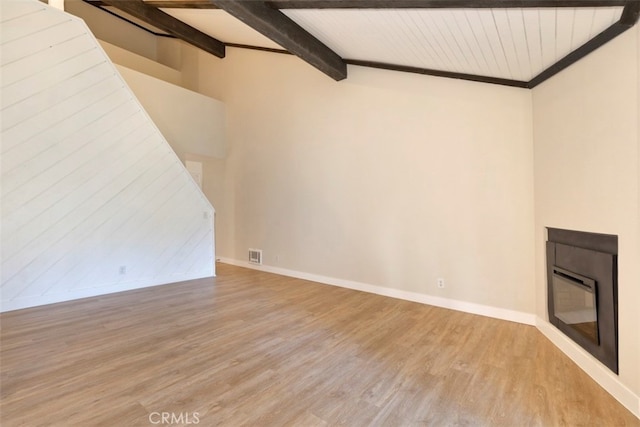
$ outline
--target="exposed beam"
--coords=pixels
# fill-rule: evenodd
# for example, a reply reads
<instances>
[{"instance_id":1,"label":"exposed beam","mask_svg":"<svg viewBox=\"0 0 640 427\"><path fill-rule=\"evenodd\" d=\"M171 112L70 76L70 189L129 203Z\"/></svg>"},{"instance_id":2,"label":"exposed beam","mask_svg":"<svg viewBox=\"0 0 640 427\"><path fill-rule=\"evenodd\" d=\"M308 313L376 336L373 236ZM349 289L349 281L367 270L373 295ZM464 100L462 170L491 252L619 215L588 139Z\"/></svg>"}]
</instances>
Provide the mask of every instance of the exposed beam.
<instances>
[{"instance_id":1,"label":"exposed beam","mask_svg":"<svg viewBox=\"0 0 640 427\"><path fill-rule=\"evenodd\" d=\"M112 6L179 38L186 42L206 51L220 58L224 58L225 54L225 45L220 41L192 27L156 8L148 5L140 0L101 0L104 5Z\"/></svg>"},{"instance_id":2,"label":"exposed beam","mask_svg":"<svg viewBox=\"0 0 640 427\"><path fill-rule=\"evenodd\" d=\"M219 8L208 0L150 0L145 2L147 5L159 8L176 8L181 9L185 8L192 9L217 9Z\"/></svg>"},{"instance_id":3,"label":"exposed beam","mask_svg":"<svg viewBox=\"0 0 640 427\"><path fill-rule=\"evenodd\" d=\"M534 7L599 7L624 6L627 0L269 0L266 4L277 9L393 9L412 8L511 8ZM207 0L149 0L144 2L151 6L161 8L217 9L218 7Z\"/></svg>"},{"instance_id":4,"label":"exposed beam","mask_svg":"<svg viewBox=\"0 0 640 427\"><path fill-rule=\"evenodd\" d=\"M347 66L342 58L296 23L281 12L268 6L263 1L237 0L210 0L216 5L289 51L315 67L337 81L347 78Z\"/></svg>"},{"instance_id":5,"label":"exposed beam","mask_svg":"<svg viewBox=\"0 0 640 427\"><path fill-rule=\"evenodd\" d=\"M461 73L415 67L369 61L345 59L345 62L350 65L361 66L365 67L410 73L434 76L458 79L478 82L495 84L514 87L527 88L527 82L523 81L484 76Z\"/></svg>"},{"instance_id":6,"label":"exposed beam","mask_svg":"<svg viewBox=\"0 0 640 427\"><path fill-rule=\"evenodd\" d=\"M622 6L626 5L626 0L270 0L268 4L277 9L390 9L413 8L521 8L544 7L591 7Z\"/></svg>"},{"instance_id":7,"label":"exposed beam","mask_svg":"<svg viewBox=\"0 0 640 427\"><path fill-rule=\"evenodd\" d=\"M627 0L627 4L622 13L620 18L619 23L620 24L627 27L627 29L633 27L638 21L640 17L640 0Z\"/></svg>"},{"instance_id":8,"label":"exposed beam","mask_svg":"<svg viewBox=\"0 0 640 427\"><path fill-rule=\"evenodd\" d=\"M293 55L290 52L282 49L278 49L259 46L251 45L236 43L224 43L227 47L244 49L274 53L289 55Z\"/></svg>"},{"instance_id":9,"label":"exposed beam","mask_svg":"<svg viewBox=\"0 0 640 427\"><path fill-rule=\"evenodd\" d=\"M527 86L529 88L533 88L571 65L627 30L631 28L637 23L640 16L640 1L636 0L630 0L625 7L619 20L608 28L545 70L537 76L530 80Z\"/></svg>"}]
</instances>

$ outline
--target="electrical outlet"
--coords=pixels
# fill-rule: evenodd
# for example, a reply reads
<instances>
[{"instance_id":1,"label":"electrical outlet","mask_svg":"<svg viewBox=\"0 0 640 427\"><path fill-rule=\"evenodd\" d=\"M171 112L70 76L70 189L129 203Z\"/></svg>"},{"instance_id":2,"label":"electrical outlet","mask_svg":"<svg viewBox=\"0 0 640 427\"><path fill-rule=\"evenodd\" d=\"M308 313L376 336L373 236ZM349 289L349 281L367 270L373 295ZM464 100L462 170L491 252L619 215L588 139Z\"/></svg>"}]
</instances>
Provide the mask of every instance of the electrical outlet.
<instances>
[{"instance_id":1,"label":"electrical outlet","mask_svg":"<svg viewBox=\"0 0 640 427\"><path fill-rule=\"evenodd\" d=\"M126 273L127 267L125 266L120 266L119 269L119 274L121 275L125 275Z\"/></svg>"},{"instance_id":2,"label":"electrical outlet","mask_svg":"<svg viewBox=\"0 0 640 427\"><path fill-rule=\"evenodd\" d=\"M445 286L445 282L444 278L437 278L437 287L440 288L444 288Z\"/></svg>"}]
</instances>

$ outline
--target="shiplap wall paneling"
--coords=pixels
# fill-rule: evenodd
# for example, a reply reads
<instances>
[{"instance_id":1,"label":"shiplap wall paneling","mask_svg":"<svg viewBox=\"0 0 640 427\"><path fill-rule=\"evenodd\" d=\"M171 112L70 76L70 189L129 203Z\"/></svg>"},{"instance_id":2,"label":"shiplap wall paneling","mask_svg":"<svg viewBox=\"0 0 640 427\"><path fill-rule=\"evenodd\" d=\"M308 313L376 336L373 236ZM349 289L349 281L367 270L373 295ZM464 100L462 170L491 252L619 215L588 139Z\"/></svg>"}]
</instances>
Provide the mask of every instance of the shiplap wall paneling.
<instances>
[{"instance_id":1,"label":"shiplap wall paneling","mask_svg":"<svg viewBox=\"0 0 640 427\"><path fill-rule=\"evenodd\" d=\"M181 280L214 275L213 209L168 144L122 79L84 23L78 19L36 1L9 1L0 3L2 96L0 103L2 118L1 253L2 269L0 286L2 310L7 310Z\"/></svg>"}]
</instances>

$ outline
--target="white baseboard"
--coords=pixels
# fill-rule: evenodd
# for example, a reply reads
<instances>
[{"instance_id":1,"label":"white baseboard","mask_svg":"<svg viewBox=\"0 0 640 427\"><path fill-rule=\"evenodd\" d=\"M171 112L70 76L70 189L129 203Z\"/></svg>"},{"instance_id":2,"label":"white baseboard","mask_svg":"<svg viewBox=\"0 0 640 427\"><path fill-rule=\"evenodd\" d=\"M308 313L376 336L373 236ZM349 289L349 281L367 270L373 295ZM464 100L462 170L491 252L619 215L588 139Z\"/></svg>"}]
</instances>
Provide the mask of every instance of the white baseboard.
<instances>
[{"instance_id":1,"label":"white baseboard","mask_svg":"<svg viewBox=\"0 0 640 427\"><path fill-rule=\"evenodd\" d=\"M536 321L536 326L540 332L544 335L557 347L581 368L585 372L617 400L637 417L640 418L640 397L627 387L621 383L618 376L612 372L586 351L549 322L537 316Z\"/></svg>"},{"instance_id":2,"label":"white baseboard","mask_svg":"<svg viewBox=\"0 0 640 427\"><path fill-rule=\"evenodd\" d=\"M4 312L68 301L132 290L203 278L211 277L215 277L215 265L214 268L204 274L175 275L137 281L131 282L122 282L111 285L80 289L76 289L48 295L35 296L22 298L16 298L12 300L0 301L0 312Z\"/></svg>"},{"instance_id":3,"label":"white baseboard","mask_svg":"<svg viewBox=\"0 0 640 427\"><path fill-rule=\"evenodd\" d=\"M462 301L423 294L348 280L302 272L283 268L264 265L258 265L219 256L218 260L223 263L301 279L385 296L465 312L524 324L531 325L536 325L536 316L533 314L495 307Z\"/></svg>"}]
</instances>

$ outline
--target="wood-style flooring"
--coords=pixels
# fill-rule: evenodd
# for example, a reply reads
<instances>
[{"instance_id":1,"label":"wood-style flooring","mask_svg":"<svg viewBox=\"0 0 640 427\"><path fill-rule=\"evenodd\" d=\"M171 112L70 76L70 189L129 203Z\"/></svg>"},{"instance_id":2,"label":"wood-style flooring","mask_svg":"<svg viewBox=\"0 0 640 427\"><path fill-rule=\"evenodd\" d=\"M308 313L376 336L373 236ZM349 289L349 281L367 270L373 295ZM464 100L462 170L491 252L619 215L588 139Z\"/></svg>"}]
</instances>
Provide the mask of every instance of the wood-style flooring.
<instances>
[{"instance_id":1,"label":"wood-style flooring","mask_svg":"<svg viewBox=\"0 0 640 427\"><path fill-rule=\"evenodd\" d=\"M1 315L1 426L123 426L190 425L215 426L454 426L640 426L640 421L611 397L533 327L220 264L217 277L10 312ZM161 423L161 412L172 413L179 424Z\"/></svg>"}]
</instances>

